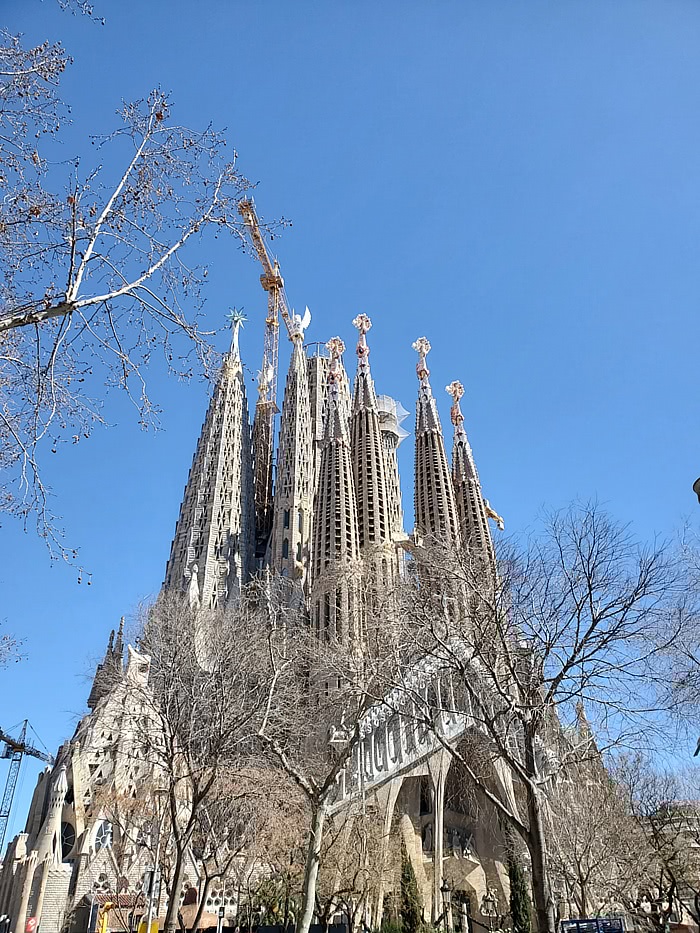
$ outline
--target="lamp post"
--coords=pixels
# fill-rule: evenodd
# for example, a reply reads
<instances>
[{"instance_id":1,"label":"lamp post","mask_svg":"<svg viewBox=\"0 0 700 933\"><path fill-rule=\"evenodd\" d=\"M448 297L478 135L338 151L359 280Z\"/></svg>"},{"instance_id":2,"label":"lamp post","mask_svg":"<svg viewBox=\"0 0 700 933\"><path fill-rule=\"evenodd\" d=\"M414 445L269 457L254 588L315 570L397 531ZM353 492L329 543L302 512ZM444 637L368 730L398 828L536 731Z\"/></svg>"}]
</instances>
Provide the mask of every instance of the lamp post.
<instances>
[{"instance_id":1,"label":"lamp post","mask_svg":"<svg viewBox=\"0 0 700 933\"><path fill-rule=\"evenodd\" d=\"M439 888L442 896L443 911L442 915L445 920L445 927L448 933L451 933L452 929L451 889L450 885L446 877Z\"/></svg>"},{"instance_id":2,"label":"lamp post","mask_svg":"<svg viewBox=\"0 0 700 933\"><path fill-rule=\"evenodd\" d=\"M489 888L482 898L480 910L483 916L488 917L490 933L493 931L493 919L497 916L498 910L498 901L495 891L491 888Z\"/></svg>"},{"instance_id":3,"label":"lamp post","mask_svg":"<svg viewBox=\"0 0 700 933\"><path fill-rule=\"evenodd\" d=\"M158 788L153 790L153 795L156 801L157 813L157 821L155 821L156 835L153 868L150 887L146 920L146 928L145 933L151 933L151 930L154 918L154 911L156 907L156 899L160 902L160 874L159 867L162 823L163 816L159 801L166 792L165 788Z\"/></svg>"}]
</instances>

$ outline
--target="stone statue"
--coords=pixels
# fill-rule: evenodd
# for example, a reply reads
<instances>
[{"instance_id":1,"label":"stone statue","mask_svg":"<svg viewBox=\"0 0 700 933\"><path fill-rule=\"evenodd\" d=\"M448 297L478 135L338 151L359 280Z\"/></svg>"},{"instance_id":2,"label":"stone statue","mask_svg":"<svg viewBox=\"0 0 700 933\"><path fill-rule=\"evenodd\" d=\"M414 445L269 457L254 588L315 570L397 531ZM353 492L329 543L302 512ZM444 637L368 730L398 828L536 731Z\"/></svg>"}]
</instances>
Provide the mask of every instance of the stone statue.
<instances>
[{"instance_id":1,"label":"stone statue","mask_svg":"<svg viewBox=\"0 0 700 933\"><path fill-rule=\"evenodd\" d=\"M201 603L198 579L198 566L195 562L192 566L190 573L190 579L188 591L188 599L190 607L194 610L198 610Z\"/></svg>"},{"instance_id":2,"label":"stone statue","mask_svg":"<svg viewBox=\"0 0 700 933\"><path fill-rule=\"evenodd\" d=\"M428 824L424 829L423 840L423 850L426 852L431 852L433 847L432 830L432 824Z\"/></svg>"},{"instance_id":3,"label":"stone statue","mask_svg":"<svg viewBox=\"0 0 700 933\"><path fill-rule=\"evenodd\" d=\"M463 857L468 858L474 858L475 850L473 834L465 832L463 841L462 850Z\"/></svg>"}]
</instances>

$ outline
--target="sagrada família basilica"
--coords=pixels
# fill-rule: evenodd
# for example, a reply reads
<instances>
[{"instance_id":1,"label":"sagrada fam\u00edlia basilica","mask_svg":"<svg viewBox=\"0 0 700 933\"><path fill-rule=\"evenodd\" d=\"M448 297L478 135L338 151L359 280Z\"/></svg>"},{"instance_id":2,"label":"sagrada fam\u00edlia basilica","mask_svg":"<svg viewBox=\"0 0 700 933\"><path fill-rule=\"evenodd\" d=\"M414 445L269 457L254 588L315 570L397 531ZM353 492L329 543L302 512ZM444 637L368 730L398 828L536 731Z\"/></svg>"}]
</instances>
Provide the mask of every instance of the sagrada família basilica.
<instances>
[{"instance_id":1,"label":"sagrada fam\u00edlia basilica","mask_svg":"<svg viewBox=\"0 0 700 933\"><path fill-rule=\"evenodd\" d=\"M461 541L493 561L490 519L501 522L483 496L460 408L461 383L451 382L452 457L449 461L428 367L429 342L424 336L416 340L418 392L415 413L415 530L409 537L404 530L397 448L407 434L402 425L407 413L395 399L376 392L370 365L369 317L357 315L356 370L349 378L343 361L344 343L336 336L323 345L306 343L307 315L288 314L287 328L292 347L281 407L277 444L272 444L275 404L259 405L251 426L239 340L240 318L234 314L232 344L216 382L188 476L163 585L188 595L192 606L224 607L261 568L286 581L306 607L309 624L320 636L330 631L340 638L357 638L357 595L334 568L370 553L387 588L403 573L404 555L417 535ZM59 749L55 765L40 775L24 830L9 845L0 875L0 913L10 917L10 930L23 933L29 917L46 933L94 928L94 903L105 903L115 888L136 907L152 855L133 851L128 876L117 880L111 851L116 830L100 790L107 786L124 793L146 785L148 768L130 746L130 732L119 725L130 714L131 687L148 679L148 659L129 646L126 656L122 628L111 639L88 700L89 711L70 740ZM360 770L364 793L372 794L384 827L401 835L414 868L428 917L440 919L444 879L450 879L454 925L471 918L489 927L481 908L487 892L507 902L503 833L494 814L484 804L474 809L452 776L450 756L424 739L395 734L378 721L369 728L342 790L349 801ZM233 924L237 905L224 880L211 895L206 908ZM198 862L192 855L187 887L198 887ZM378 929L383 909L380 898L372 923ZM272 375L263 370L259 378L264 391Z\"/></svg>"}]
</instances>

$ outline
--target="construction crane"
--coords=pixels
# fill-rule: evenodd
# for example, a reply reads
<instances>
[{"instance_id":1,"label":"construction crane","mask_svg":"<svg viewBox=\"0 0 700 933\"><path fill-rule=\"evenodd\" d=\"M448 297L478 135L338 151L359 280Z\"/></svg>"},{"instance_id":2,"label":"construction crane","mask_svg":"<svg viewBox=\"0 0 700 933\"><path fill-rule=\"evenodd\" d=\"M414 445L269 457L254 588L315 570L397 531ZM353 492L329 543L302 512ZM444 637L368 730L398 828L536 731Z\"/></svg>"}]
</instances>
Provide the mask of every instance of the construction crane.
<instances>
[{"instance_id":1,"label":"construction crane","mask_svg":"<svg viewBox=\"0 0 700 933\"><path fill-rule=\"evenodd\" d=\"M50 755L31 745L26 741L28 720L24 720L22 729L18 738L13 738L0 727L0 741L5 742L5 747L0 757L10 759L10 767L0 807L0 854L2 853L6 831L8 824L23 755L29 755L52 765L54 764L54 758Z\"/></svg>"},{"instance_id":2,"label":"construction crane","mask_svg":"<svg viewBox=\"0 0 700 933\"><path fill-rule=\"evenodd\" d=\"M281 315L291 337L292 322L278 262L269 256L252 199L242 199L238 205L238 210L244 220L254 248L263 269L260 281L268 296L268 302L262 366L258 378L258 393L253 424L254 473L256 530L256 558L260 560L264 558L272 521L272 494L273 480L272 471L275 418L278 408L276 403L279 347L279 319Z\"/></svg>"}]
</instances>

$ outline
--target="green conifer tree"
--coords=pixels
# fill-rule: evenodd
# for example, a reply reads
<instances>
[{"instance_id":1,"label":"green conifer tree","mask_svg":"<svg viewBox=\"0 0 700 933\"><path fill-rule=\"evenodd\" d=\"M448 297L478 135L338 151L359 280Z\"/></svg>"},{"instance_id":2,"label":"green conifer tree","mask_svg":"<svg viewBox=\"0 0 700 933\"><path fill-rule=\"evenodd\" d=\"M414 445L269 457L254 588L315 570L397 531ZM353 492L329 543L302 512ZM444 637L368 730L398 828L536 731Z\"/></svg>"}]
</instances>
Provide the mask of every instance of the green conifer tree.
<instances>
[{"instance_id":1,"label":"green conifer tree","mask_svg":"<svg viewBox=\"0 0 700 933\"><path fill-rule=\"evenodd\" d=\"M508 859L508 871L510 886L510 909L513 933L531 933L531 908L530 897L524 873L520 864L515 855L511 853Z\"/></svg>"},{"instance_id":2,"label":"green conifer tree","mask_svg":"<svg viewBox=\"0 0 700 933\"><path fill-rule=\"evenodd\" d=\"M414 870L412 865L404 842L402 840L401 863L401 906L400 911L403 933L421 933L423 906Z\"/></svg>"}]
</instances>

